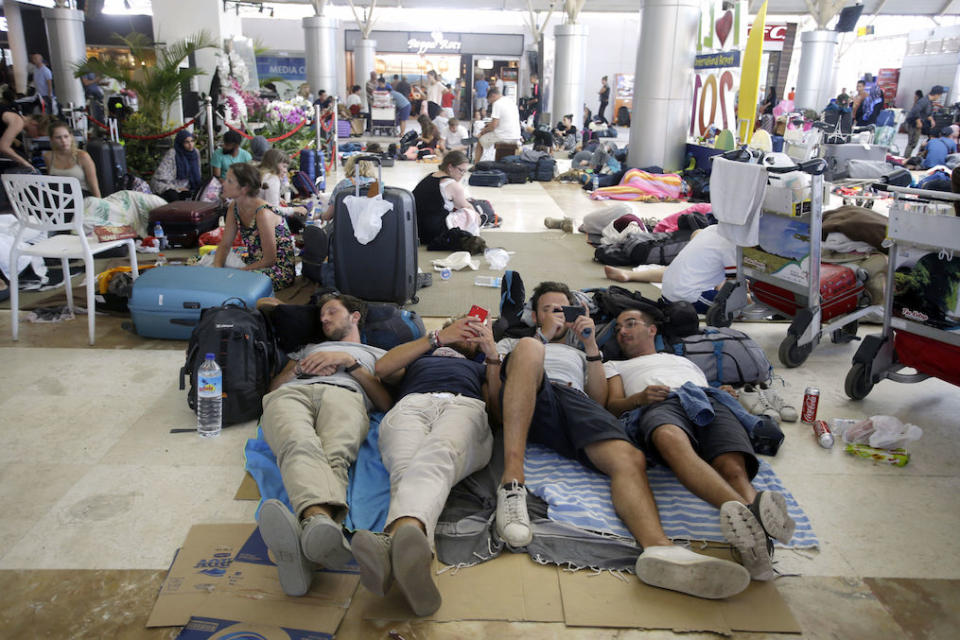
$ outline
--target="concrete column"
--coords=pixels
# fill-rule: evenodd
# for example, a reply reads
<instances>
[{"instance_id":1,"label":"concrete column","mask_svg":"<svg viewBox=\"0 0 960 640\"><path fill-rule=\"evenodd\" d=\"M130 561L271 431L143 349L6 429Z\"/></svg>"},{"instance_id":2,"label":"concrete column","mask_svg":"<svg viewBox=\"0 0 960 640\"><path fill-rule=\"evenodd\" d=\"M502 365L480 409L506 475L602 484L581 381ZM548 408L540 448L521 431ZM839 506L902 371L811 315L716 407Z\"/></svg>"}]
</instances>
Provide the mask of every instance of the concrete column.
<instances>
[{"instance_id":1,"label":"concrete column","mask_svg":"<svg viewBox=\"0 0 960 640\"><path fill-rule=\"evenodd\" d=\"M582 125L588 46L588 26L581 24L561 24L554 27L555 48L554 61L555 59L554 80L552 90L552 121L559 121L565 114L573 114L573 119L578 128Z\"/></svg>"},{"instance_id":2,"label":"concrete column","mask_svg":"<svg viewBox=\"0 0 960 640\"><path fill-rule=\"evenodd\" d=\"M50 64L54 79L54 92L61 106L65 106L71 102L76 106L84 104L84 94L82 84L79 79L74 77L74 65L86 61L86 45L83 27L84 19L84 12L75 9L59 8L45 8L42 13L45 23L50 53Z\"/></svg>"},{"instance_id":3,"label":"concrete column","mask_svg":"<svg viewBox=\"0 0 960 640\"><path fill-rule=\"evenodd\" d=\"M796 85L795 106L800 109L813 109L820 112L834 95L833 84L836 49L839 37L837 31L815 30L801 33L801 50L799 71Z\"/></svg>"},{"instance_id":4,"label":"concrete column","mask_svg":"<svg viewBox=\"0 0 960 640\"><path fill-rule=\"evenodd\" d=\"M308 82L315 96L320 89L326 90L329 95L337 95L337 61L336 40L339 24L336 19L323 16L309 16L302 19L305 36L306 73Z\"/></svg>"},{"instance_id":5,"label":"concrete column","mask_svg":"<svg viewBox=\"0 0 960 640\"><path fill-rule=\"evenodd\" d=\"M360 85L361 89L361 97L364 110L368 109L366 93L364 87L369 80L370 72L375 70L376 46L376 41L371 39L363 39L358 42L354 52L354 78L350 84ZM332 89L327 89L328 93L333 93ZM347 86L347 92L349 93L351 87Z\"/></svg>"},{"instance_id":6,"label":"concrete column","mask_svg":"<svg viewBox=\"0 0 960 640\"><path fill-rule=\"evenodd\" d=\"M685 145L693 91L693 65L701 7L698 0L645 0L641 13L641 26L635 74L628 163L635 167L658 165L669 171L683 168Z\"/></svg>"},{"instance_id":7,"label":"concrete column","mask_svg":"<svg viewBox=\"0 0 960 640\"><path fill-rule=\"evenodd\" d=\"M25 42L25 37L19 3L14 0L8 0L4 5L3 10L7 21L8 35L8 42L11 49L15 89L17 93L26 94L28 81L28 54Z\"/></svg>"}]
</instances>

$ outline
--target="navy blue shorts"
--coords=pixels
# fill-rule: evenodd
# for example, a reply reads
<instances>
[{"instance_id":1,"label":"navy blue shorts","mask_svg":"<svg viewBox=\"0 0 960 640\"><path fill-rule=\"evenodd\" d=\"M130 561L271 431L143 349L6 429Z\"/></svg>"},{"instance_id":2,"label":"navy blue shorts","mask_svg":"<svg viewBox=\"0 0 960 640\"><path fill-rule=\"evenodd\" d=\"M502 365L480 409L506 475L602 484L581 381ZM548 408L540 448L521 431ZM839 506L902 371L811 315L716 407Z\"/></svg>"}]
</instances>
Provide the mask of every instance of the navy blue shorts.
<instances>
[{"instance_id":1,"label":"navy blue shorts","mask_svg":"<svg viewBox=\"0 0 960 640\"><path fill-rule=\"evenodd\" d=\"M602 406L583 392L559 382L553 382L545 375L537 394L535 408L528 435L528 441L546 446L565 457L576 460L588 468L599 471L591 462L585 452L586 447L596 442L614 439L630 441L618 419ZM506 379L506 359L501 369L501 377ZM501 386L501 407L503 394Z\"/></svg>"},{"instance_id":2,"label":"navy blue shorts","mask_svg":"<svg viewBox=\"0 0 960 640\"><path fill-rule=\"evenodd\" d=\"M665 464L652 441L652 433L662 425L671 424L676 425L686 433L699 456L708 462L725 453L739 452L743 454L750 479L755 476L759 468L759 462L755 455L748 433L730 409L711 398L711 404L715 413L715 418L710 424L701 427L689 420L677 397L670 397L645 409L639 421L636 445L642 449L652 464Z\"/></svg>"}]
</instances>

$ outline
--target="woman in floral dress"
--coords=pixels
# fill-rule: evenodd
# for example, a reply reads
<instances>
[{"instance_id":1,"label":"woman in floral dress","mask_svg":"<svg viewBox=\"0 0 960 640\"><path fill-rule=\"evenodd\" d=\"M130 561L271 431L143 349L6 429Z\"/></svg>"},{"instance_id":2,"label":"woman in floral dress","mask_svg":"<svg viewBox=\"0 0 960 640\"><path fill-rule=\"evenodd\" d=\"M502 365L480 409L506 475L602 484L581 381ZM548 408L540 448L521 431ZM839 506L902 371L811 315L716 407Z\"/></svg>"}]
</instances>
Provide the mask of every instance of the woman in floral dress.
<instances>
[{"instance_id":1,"label":"woman in floral dress","mask_svg":"<svg viewBox=\"0 0 960 640\"><path fill-rule=\"evenodd\" d=\"M257 271L265 274L272 279L274 292L289 286L295 281L295 249L292 236L284 218L275 212L267 202L257 196L261 188L261 177L258 169L247 163L236 163L229 168L223 184L223 195L232 200L227 212L223 238L217 248L214 260L214 267L223 267L238 230L247 252L244 270Z\"/></svg>"}]
</instances>

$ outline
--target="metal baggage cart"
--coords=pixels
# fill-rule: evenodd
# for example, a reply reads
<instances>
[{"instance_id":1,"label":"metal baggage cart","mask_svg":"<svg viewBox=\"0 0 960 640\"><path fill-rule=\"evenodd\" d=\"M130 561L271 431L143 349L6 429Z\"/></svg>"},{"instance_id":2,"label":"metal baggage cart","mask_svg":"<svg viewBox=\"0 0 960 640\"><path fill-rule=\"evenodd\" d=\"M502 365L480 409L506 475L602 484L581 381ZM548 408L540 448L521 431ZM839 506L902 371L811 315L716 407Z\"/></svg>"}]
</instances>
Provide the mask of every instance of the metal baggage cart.
<instances>
[{"instance_id":1,"label":"metal baggage cart","mask_svg":"<svg viewBox=\"0 0 960 640\"><path fill-rule=\"evenodd\" d=\"M395 106L392 105L388 107L376 106L371 107L371 131L373 135L394 136L399 134L399 125L397 121L397 111Z\"/></svg>"},{"instance_id":2,"label":"metal baggage cart","mask_svg":"<svg viewBox=\"0 0 960 640\"><path fill-rule=\"evenodd\" d=\"M783 366L791 368L801 365L824 336L830 336L833 342L843 343L857 339L858 319L879 310L879 306L868 306L833 318L826 323L822 319L820 284L822 208L824 188L823 173L827 165L821 157L792 166L780 167L766 166L767 174L780 174L801 171L811 176L810 199L798 202L796 208L800 215L762 211L760 215L784 217L801 224L807 233L797 233L795 238L809 244L809 254L799 263L807 265L798 283L797 279L786 279L776 271L771 272L756 265L755 260L745 262L744 246L737 246L737 279L726 281L705 316L709 326L726 327L735 319L760 321L775 312L763 303L750 303L748 297L748 284L754 281L768 283L792 293L803 303L794 314L790 315L781 310L776 312L793 318L777 353ZM734 151L722 155L726 159L743 159L747 151ZM765 253L758 247L748 249L771 257L773 262L786 260L782 257Z\"/></svg>"},{"instance_id":3,"label":"metal baggage cart","mask_svg":"<svg viewBox=\"0 0 960 640\"><path fill-rule=\"evenodd\" d=\"M903 383L916 383L931 377L930 373L917 369L916 373L902 372L907 366L899 362L895 347L895 334L903 332L960 350L960 330L949 330L938 328L903 314L895 315L895 284L900 254L911 249L935 251L942 257L960 261L960 217L956 217L950 203L960 201L960 194L923 190L879 184L875 188L892 192L894 199L889 211L888 238L890 243L887 285L884 298L882 332L878 335L866 336L852 359L852 365L845 379L845 392L851 399L860 400L867 396L875 385L885 379ZM955 362L956 367L960 370L960 362Z\"/></svg>"}]
</instances>

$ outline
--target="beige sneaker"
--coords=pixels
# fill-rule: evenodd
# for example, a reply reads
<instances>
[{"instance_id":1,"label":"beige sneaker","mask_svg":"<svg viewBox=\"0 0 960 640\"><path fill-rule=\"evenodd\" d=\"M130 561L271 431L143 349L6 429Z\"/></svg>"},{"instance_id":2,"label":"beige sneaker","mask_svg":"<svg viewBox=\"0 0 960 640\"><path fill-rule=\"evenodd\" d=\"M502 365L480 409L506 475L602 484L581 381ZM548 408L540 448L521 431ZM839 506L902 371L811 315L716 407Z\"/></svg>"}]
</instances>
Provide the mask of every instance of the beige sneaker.
<instances>
[{"instance_id":1,"label":"beige sneaker","mask_svg":"<svg viewBox=\"0 0 960 640\"><path fill-rule=\"evenodd\" d=\"M351 542L352 553L360 568L360 581L367 590L378 596L385 596L393 581L391 554L392 539L387 533L376 533L365 530L358 530L354 535Z\"/></svg>"},{"instance_id":2,"label":"beige sneaker","mask_svg":"<svg viewBox=\"0 0 960 640\"><path fill-rule=\"evenodd\" d=\"M734 596L747 588L750 582L750 575L746 568L733 562L696 553L684 547L672 545L646 547L635 563L637 577L646 584L708 599L720 599Z\"/></svg>"}]
</instances>

